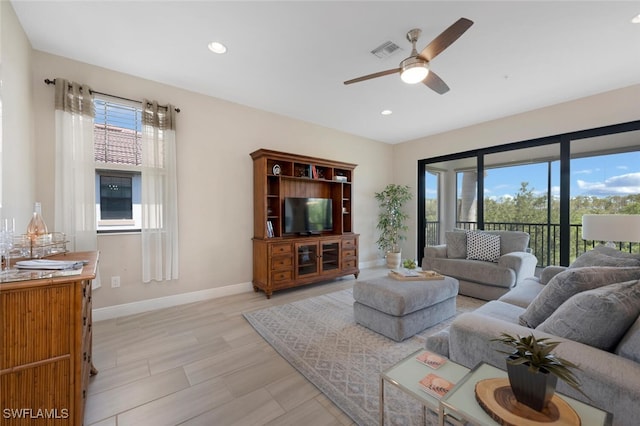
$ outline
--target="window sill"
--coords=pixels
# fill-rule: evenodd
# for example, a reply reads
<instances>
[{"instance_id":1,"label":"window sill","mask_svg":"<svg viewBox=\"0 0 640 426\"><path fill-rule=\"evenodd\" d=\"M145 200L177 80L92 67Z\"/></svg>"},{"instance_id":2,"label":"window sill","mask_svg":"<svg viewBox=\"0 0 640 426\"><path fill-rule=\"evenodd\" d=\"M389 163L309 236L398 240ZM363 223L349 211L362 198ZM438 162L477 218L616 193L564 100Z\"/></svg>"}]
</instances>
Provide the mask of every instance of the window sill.
<instances>
[{"instance_id":1,"label":"window sill","mask_svg":"<svg viewBox=\"0 0 640 426\"><path fill-rule=\"evenodd\" d=\"M132 219L110 219L106 220L99 220L97 224L100 227L121 227L126 226L128 227L135 226L135 221Z\"/></svg>"},{"instance_id":2,"label":"window sill","mask_svg":"<svg viewBox=\"0 0 640 426\"><path fill-rule=\"evenodd\" d=\"M105 235L122 235L139 234L141 233L141 229L113 229L111 230L97 230L97 232L98 236Z\"/></svg>"}]
</instances>

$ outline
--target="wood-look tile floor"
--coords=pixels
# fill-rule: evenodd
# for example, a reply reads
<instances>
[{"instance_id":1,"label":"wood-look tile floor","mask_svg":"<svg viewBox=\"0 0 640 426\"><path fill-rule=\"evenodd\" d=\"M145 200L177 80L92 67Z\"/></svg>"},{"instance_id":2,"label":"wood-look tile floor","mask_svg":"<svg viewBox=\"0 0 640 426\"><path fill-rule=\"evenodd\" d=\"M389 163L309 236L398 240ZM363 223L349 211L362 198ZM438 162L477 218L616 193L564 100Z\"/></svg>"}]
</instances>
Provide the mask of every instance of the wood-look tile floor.
<instances>
[{"instance_id":1,"label":"wood-look tile floor","mask_svg":"<svg viewBox=\"0 0 640 426\"><path fill-rule=\"evenodd\" d=\"M353 275L330 282L277 292L268 300L263 293L252 292L158 310L94 323L93 358L99 374L91 379L85 411L85 425L99 426L220 425L353 425L352 420L277 353L245 320L242 313L290 302L352 287L355 281ZM386 274L388 270L383 267L361 270L360 279Z\"/></svg>"}]
</instances>

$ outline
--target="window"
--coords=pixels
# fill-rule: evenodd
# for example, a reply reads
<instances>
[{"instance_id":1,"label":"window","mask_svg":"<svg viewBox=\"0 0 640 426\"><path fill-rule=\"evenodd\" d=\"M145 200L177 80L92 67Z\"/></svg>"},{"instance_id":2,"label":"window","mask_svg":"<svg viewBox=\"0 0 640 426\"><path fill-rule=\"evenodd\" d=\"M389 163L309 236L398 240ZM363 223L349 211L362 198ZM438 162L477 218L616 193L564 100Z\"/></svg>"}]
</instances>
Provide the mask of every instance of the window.
<instances>
[{"instance_id":1,"label":"window","mask_svg":"<svg viewBox=\"0 0 640 426\"><path fill-rule=\"evenodd\" d=\"M425 222L426 226L425 231L425 238L428 245L436 245L440 243L440 221L439 221L441 202L440 193L440 183L441 171L426 167L424 171L425 187L425 203L424 207L425 211Z\"/></svg>"},{"instance_id":2,"label":"window","mask_svg":"<svg viewBox=\"0 0 640 426\"><path fill-rule=\"evenodd\" d=\"M96 97L94 101L96 112L94 128L94 145L96 168L95 180L96 190L96 215L98 232L110 232L139 231L141 227L141 128L141 105L131 102Z\"/></svg>"},{"instance_id":3,"label":"window","mask_svg":"<svg viewBox=\"0 0 640 426\"><path fill-rule=\"evenodd\" d=\"M132 176L127 176L100 175L100 207L102 220L132 219Z\"/></svg>"},{"instance_id":4,"label":"window","mask_svg":"<svg viewBox=\"0 0 640 426\"><path fill-rule=\"evenodd\" d=\"M581 231L581 215L596 213L623 214L639 214L640 207L640 120L626 123L491 147L419 161L419 168L435 167L444 170L442 199L446 201L439 219L441 237L444 232L455 227L475 227L486 230L499 229L520 230L530 233L529 246L538 258L539 266L556 265L568 265L578 256L598 242L582 240ZM418 232L418 258L422 257L428 241L429 218L425 211L418 211L419 228L426 232ZM618 242L619 249L634 253L640 250L638 243ZM418 208L428 201L428 192L418 191ZM419 175L418 186L428 187L428 175ZM458 181L453 189L449 183L454 172ZM454 194L457 203L447 201ZM465 186L464 177L470 178Z\"/></svg>"}]
</instances>

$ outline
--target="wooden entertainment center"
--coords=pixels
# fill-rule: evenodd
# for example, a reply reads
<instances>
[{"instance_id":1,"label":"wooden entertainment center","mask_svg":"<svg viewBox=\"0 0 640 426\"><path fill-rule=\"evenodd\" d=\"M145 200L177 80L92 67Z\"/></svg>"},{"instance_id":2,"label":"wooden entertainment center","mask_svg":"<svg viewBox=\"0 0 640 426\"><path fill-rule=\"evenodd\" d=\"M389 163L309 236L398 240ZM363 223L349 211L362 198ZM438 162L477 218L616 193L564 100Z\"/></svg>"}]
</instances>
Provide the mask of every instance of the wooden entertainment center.
<instances>
[{"instance_id":1,"label":"wooden entertainment center","mask_svg":"<svg viewBox=\"0 0 640 426\"><path fill-rule=\"evenodd\" d=\"M358 234L353 233L353 180L355 164L341 162L268 150L260 149L250 154L253 160L254 176L254 226L253 249L253 286L255 291L263 290L269 299L274 291L308 284L352 274L357 278L359 274L358 261ZM330 230L319 231L315 233L298 233L286 232L285 213L285 202L286 198L318 198L331 200L332 225Z\"/></svg>"}]
</instances>

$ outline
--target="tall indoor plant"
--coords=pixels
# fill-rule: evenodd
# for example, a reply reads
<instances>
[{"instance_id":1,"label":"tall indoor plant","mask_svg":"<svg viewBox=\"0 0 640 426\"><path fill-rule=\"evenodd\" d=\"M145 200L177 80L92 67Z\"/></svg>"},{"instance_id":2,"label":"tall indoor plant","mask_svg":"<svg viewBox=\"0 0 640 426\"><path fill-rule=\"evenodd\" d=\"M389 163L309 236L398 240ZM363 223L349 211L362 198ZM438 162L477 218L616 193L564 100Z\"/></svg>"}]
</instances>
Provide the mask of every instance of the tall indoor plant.
<instances>
[{"instance_id":1,"label":"tall indoor plant","mask_svg":"<svg viewBox=\"0 0 640 426\"><path fill-rule=\"evenodd\" d=\"M542 411L554 394L558 378L562 380L588 398L580 388L580 383L569 368L578 368L576 365L565 359L556 356L552 352L561 342L551 341L547 338L537 338L532 334L528 336L513 336L502 332L501 337L492 340L504 343L512 348L512 352L498 351L508 355L506 362L509 381L516 400L538 411Z\"/></svg>"},{"instance_id":2,"label":"tall indoor plant","mask_svg":"<svg viewBox=\"0 0 640 426\"><path fill-rule=\"evenodd\" d=\"M408 229L406 223L408 216L403 210L405 203L413 198L408 185L388 184L383 191L376 193L375 197L379 204L380 209L378 220L377 229L381 232L377 242L378 248L385 252L388 268L398 268L400 264L401 256L400 242L407 238L404 234Z\"/></svg>"}]
</instances>

